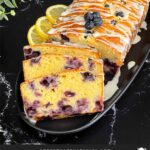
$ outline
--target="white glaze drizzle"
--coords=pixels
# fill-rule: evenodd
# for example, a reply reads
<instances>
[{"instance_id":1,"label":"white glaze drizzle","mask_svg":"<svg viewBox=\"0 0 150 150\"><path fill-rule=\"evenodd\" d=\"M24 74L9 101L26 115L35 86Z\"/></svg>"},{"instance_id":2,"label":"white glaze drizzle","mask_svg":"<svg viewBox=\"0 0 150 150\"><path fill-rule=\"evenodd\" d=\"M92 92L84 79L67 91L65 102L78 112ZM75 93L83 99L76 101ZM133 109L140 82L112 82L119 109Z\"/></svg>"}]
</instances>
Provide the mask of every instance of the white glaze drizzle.
<instances>
[{"instance_id":1,"label":"white glaze drizzle","mask_svg":"<svg viewBox=\"0 0 150 150\"><path fill-rule=\"evenodd\" d=\"M106 9L104 9L104 2L103 0L97 1L88 1L84 2L84 1L81 2L77 0L72 4L71 4L69 8L64 12L62 13L61 22L57 28L57 24L56 27L56 28L49 31L48 33L50 34L54 34L58 32L61 32L65 30L68 32L65 34L70 34L83 35L84 33L85 28L84 25L85 23L83 17L83 15L86 11L81 7L87 7L92 5L94 8L95 9L99 9L97 10L101 12L102 19L104 16L104 20L110 22L110 20L106 17L111 16L113 16L116 10L120 10L120 6L119 7L120 2L116 2L114 6L113 4L111 5L110 3L110 12L106 11ZM102 42L122 52L123 51L127 49L130 45L130 40L132 36L132 33L137 30L135 27L136 23L138 24L140 21L140 19L143 14L144 10L144 6L140 6L138 1L135 0L131 2L131 5L133 5L133 8L136 13L135 13L131 11L131 7L127 6L125 6L121 7L121 10L124 12L125 16L124 18L119 18L122 20L128 20L128 25L129 23L132 28L132 31L131 28L125 25L120 23L116 26L118 30L119 30L123 33L120 33L111 29L110 30L111 34L108 34L103 32L99 32L99 34L94 34L98 41ZM113 40L111 41L106 39L105 37L115 37L120 38L120 43L116 44ZM69 19L69 23L68 24L64 24L62 23L66 21L66 16L67 18L69 14L70 20L68 17L67 20ZM73 28L72 25L75 25L73 24L80 25L80 27ZM76 16L76 13L83 13L80 15ZM106 26L104 30L107 31L108 29ZM134 17L134 21L130 21L133 19ZM74 30L75 28L76 30L76 31Z\"/></svg>"},{"instance_id":2,"label":"white glaze drizzle","mask_svg":"<svg viewBox=\"0 0 150 150\"><path fill-rule=\"evenodd\" d=\"M141 25L141 29L147 30L147 22L145 21L143 21Z\"/></svg>"},{"instance_id":3,"label":"white glaze drizzle","mask_svg":"<svg viewBox=\"0 0 150 150\"><path fill-rule=\"evenodd\" d=\"M141 37L138 35L136 35L136 36L132 42L133 45L136 44L141 41Z\"/></svg>"},{"instance_id":4,"label":"white glaze drizzle","mask_svg":"<svg viewBox=\"0 0 150 150\"><path fill-rule=\"evenodd\" d=\"M136 61L130 61L130 63L129 61L127 65L128 69L129 70L134 67L136 63L134 62Z\"/></svg>"}]
</instances>

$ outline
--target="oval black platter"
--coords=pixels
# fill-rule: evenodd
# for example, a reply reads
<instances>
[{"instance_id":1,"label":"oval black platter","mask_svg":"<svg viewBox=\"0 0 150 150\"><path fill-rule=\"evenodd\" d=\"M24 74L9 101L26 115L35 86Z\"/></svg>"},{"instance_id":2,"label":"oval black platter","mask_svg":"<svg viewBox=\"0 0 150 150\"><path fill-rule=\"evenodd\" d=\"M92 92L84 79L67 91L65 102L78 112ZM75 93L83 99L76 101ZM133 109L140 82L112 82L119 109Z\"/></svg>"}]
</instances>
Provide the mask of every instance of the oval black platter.
<instances>
[{"instance_id":1,"label":"oval black platter","mask_svg":"<svg viewBox=\"0 0 150 150\"><path fill-rule=\"evenodd\" d=\"M22 99L21 100L20 89L20 83L24 81L22 72L19 73L18 78L16 84L16 89L17 105L19 113L22 119L30 126L36 129L37 130L51 134L66 134L75 133L83 130L89 127L99 120L100 118L104 116L120 98L124 93L130 85L137 75L144 63L150 51L150 38L149 40L150 32L149 14L147 18L148 26L148 30L146 31L142 30L142 31L140 35L142 39L138 44L132 46L132 47L126 58L124 66L121 69L121 74L118 85L119 86L119 90L114 94L112 98L104 103L105 107L104 108L104 112L93 115L88 115L75 117L66 119L58 120L50 120L46 119L38 122L35 124L31 123L26 117L24 113ZM136 64L132 69L128 70L127 65L129 61L134 61L137 63ZM51 5L59 3L67 4L71 2L71 0L64 1L60 0L48 4Z\"/></svg>"}]
</instances>

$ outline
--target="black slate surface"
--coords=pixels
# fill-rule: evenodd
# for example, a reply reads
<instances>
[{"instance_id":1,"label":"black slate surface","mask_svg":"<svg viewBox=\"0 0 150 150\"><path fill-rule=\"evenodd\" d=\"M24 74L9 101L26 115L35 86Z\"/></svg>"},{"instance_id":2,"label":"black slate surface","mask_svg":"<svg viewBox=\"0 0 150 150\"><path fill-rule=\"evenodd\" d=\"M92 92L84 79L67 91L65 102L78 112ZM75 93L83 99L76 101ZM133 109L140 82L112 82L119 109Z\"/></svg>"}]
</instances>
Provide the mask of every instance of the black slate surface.
<instances>
[{"instance_id":1,"label":"black slate surface","mask_svg":"<svg viewBox=\"0 0 150 150\"><path fill-rule=\"evenodd\" d=\"M36 131L25 124L21 119L18 113L16 108L15 97L15 84L18 71L21 69L21 60L23 59L22 46L27 44L26 35L29 28L35 21L38 17L44 15L44 12L49 2L47 1L39 5L35 2L27 3L20 6L23 11L18 10L16 18L10 18L10 22L4 22L0 23L0 26L6 26L4 27L0 27L0 56L2 56L0 59L0 144L38 144L89 144L114 145L131 145L143 146L150 143L150 79L150 55L149 57L138 75L130 87L119 101L104 117L91 127L86 130L76 134L71 135L59 136L49 135ZM55 1L54 3L58 2L59 3L62 1L60 0ZM16 20L20 20L19 22Z\"/></svg>"}]
</instances>

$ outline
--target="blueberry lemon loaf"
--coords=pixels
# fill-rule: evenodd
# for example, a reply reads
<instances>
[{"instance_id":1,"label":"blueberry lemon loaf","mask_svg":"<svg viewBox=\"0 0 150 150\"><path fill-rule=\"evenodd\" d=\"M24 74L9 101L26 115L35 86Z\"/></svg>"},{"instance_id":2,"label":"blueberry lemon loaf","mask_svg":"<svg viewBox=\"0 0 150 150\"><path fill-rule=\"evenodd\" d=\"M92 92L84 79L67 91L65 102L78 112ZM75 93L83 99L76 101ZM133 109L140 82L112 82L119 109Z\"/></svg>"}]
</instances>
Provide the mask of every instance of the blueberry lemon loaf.
<instances>
[{"instance_id":1,"label":"blueberry lemon loaf","mask_svg":"<svg viewBox=\"0 0 150 150\"><path fill-rule=\"evenodd\" d=\"M99 74L100 75L95 75L89 72L73 71L67 71L62 73L43 77L28 81L21 84L21 94L23 99L24 107L26 113L29 118L37 121L42 119L46 117L49 117L53 119L58 118L62 118L75 115L89 114L97 112L101 112L103 109L103 84L104 80L103 77L103 73Z\"/></svg>"},{"instance_id":2,"label":"blueberry lemon loaf","mask_svg":"<svg viewBox=\"0 0 150 150\"><path fill-rule=\"evenodd\" d=\"M28 80L30 80L39 77L48 75L52 73L58 73L67 70L77 69L90 71L94 73L94 74L98 74L102 72L103 72L103 65L101 60L98 60L85 57L76 57L52 54L48 54L50 55L42 55L38 57L26 60L23 61L23 68L25 81Z\"/></svg>"},{"instance_id":3,"label":"blueberry lemon loaf","mask_svg":"<svg viewBox=\"0 0 150 150\"><path fill-rule=\"evenodd\" d=\"M131 44L135 37L140 27L142 22L145 18L148 10L149 4L149 0L74 0L72 4L70 5L66 11L61 14L61 16L57 22L49 32L49 36L51 41L66 41L83 44L92 47L96 48L101 54L103 59L107 58L111 62L115 63L119 66L123 65L125 57L131 46Z\"/></svg>"},{"instance_id":4,"label":"blueberry lemon loaf","mask_svg":"<svg viewBox=\"0 0 150 150\"><path fill-rule=\"evenodd\" d=\"M94 58L100 58L100 54L95 50L90 48L88 48L84 46L73 44L75 45L69 45L69 43L65 43L65 45L63 45L57 42L53 43L48 43L36 45L29 46L25 46L23 50L24 50L24 55L25 59L29 59L35 57L36 57L43 54L61 54L75 56L82 56Z\"/></svg>"}]
</instances>

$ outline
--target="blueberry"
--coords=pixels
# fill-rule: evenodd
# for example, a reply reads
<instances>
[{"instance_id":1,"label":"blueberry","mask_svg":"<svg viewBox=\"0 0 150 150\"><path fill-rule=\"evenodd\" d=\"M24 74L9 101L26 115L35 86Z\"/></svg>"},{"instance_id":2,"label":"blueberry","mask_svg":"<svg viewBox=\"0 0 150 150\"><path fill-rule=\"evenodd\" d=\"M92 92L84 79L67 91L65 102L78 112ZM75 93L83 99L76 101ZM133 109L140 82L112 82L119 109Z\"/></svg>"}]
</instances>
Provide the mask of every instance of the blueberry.
<instances>
[{"instance_id":1,"label":"blueberry","mask_svg":"<svg viewBox=\"0 0 150 150\"><path fill-rule=\"evenodd\" d=\"M90 12L86 13L84 17L86 22L85 24L85 28L88 30L90 30L94 28L96 26L101 26L102 24L102 18L100 17L100 13L99 12L95 12L91 13ZM87 38L86 36L85 38Z\"/></svg>"},{"instance_id":2,"label":"blueberry","mask_svg":"<svg viewBox=\"0 0 150 150\"><path fill-rule=\"evenodd\" d=\"M33 81L29 83L29 88L33 90L35 89L35 84L33 82Z\"/></svg>"},{"instance_id":3,"label":"blueberry","mask_svg":"<svg viewBox=\"0 0 150 150\"><path fill-rule=\"evenodd\" d=\"M109 8L109 4L105 4L105 8Z\"/></svg>"},{"instance_id":4,"label":"blueberry","mask_svg":"<svg viewBox=\"0 0 150 150\"><path fill-rule=\"evenodd\" d=\"M101 26L102 24L102 20L100 16L99 18L95 18L94 21L94 25L97 26Z\"/></svg>"},{"instance_id":5,"label":"blueberry","mask_svg":"<svg viewBox=\"0 0 150 150\"><path fill-rule=\"evenodd\" d=\"M32 50L31 48L24 48L23 51L24 51L24 55L25 59L29 59L30 57L29 58L30 54L31 56Z\"/></svg>"},{"instance_id":6,"label":"blueberry","mask_svg":"<svg viewBox=\"0 0 150 150\"><path fill-rule=\"evenodd\" d=\"M33 58L30 60L31 64L31 65L35 63L38 63L40 61L41 57L36 57L38 58Z\"/></svg>"},{"instance_id":7,"label":"blueberry","mask_svg":"<svg viewBox=\"0 0 150 150\"><path fill-rule=\"evenodd\" d=\"M65 91L64 94L66 97L74 97L75 95L75 93L70 91Z\"/></svg>"},{"instance_id":8,"label":"blueberry","mask_svg":"<svg viewBox=\"0 0 150 150\"><path fill-rule=\"evenodd\" d=\"M65 115L71 115L73 111L73 110L72 106L68 105L66 105L62 107L62 110Z\"/></svg>"},{"instance_id":9,"label":"blueberry","mask_svg":"<svg viewBox=\"0 0 150 150\"><path fill-rule=\"evenodd\" d=\"M24 49L24 54L29 54L33 51L32 50L31 48L24 48L23 51Z\"/></svg>"},{"instance_id":10,"label":"blueberry","mask_svg":"<svg viewBox=\"0 0 150 150\"><path fill-rule=\"evenodd\" d=\"M32 53L32 57L38 57L41 53L38 51L33 51Z\"/></svg>"},{"instance_id":11,"label":"blueberry","mask_svg":"<svg viewBox=\"0 0 150 150\"><path fill-rule=\"evenodd\" d=\"M39 105L41 103L37 100L36 99L33 103L32 107L34 108L32 109L36 109Z\"/></svg>"},{"instance_id":12,"label":"blueberry","mask_svg":"<svg viewBox=\"0 0 150 150\"><path fill-rule=\"evenodd\" d=\"M51 105L49 101L45 106L46 108L50 106Z\"/></svg>"},{"instance_id":13,"label":"blueberry","mask_svg":"<svg viewBox=\"0 0 150 150\"><path fill-rule=\"evenodd\" d=\"M88 37L88 35L85 35L84 38L87 39Z\"/></svg>"},{"instance_id":14,"label":"blueberry","mask_svg":"<svg viewBox=\"0 0 150 150\"><path fill-rule=\"evenodd\" d=\"M121 16L119 17L124 17L124 13L122 11L118 11L114 14L118 17Z\"/></svg>"},{"instance_id":15,"label":"blueberry","mask_svg":"<svg viewBox=\"0 0 150 150\"><path fill-rule=\"evenodd\" d=\"M41 53L38 51L31 51L30 53L26 51L26 53L24 50L25 55L25 59L28 59L40 56ZM28 54L27 55L27 53L28 53Z\"/></svg>"},{"instance_id":16,"label":"blueberry","mask_svg":"<svg viewBox=\"0 0 150 150\"><path fill-rule=\"evenodd\" d=\"M70 40L66 35L62 34L61 35L62 40L69 42Z\"/></svg>"},{"instance_id":17,"label":"blueberry","mask_svg":"<svg viewBox=\"0 0 150 150\"><path fill-rule=\"evenodd\" d=\"M47 87L51 86L52 87L56 87L57 85L57 76L52 76L50 77L46 77L42 80L40 82L41 85Z\"/></svg>"},{"instance_id":18,"label":"blueberry","mask_svg":"<svg viewBox=\"0 0 150 150\"><path fill-rule=\"evenodd\" d=\"M88 69L91 71L93 71L95 64L94 66L93 60L89 58L88 61Z\"/></svg>"},{"instance_id":19,"label":"blueberry","mask_svg":"<svg viewBox=\"0 0 150 150\"><path fill-rule=\"evenodd\" d=\"M36 110L31 107L30 107L26 109L26 111L29 117L32 117L36 112Z\"/></svg>"},{"instance_id":20,"label":"blueberry","mask_svg":"<svg viewBox=\"0 0 150 150\"><path fill-rule=\"evenodd\" d=\"M25 55L25 60L32 58L31 55Z\"/></svg>"},{"instance_id":21,"label":"blueberry","mask_svg":"<svg viewBox=\"0 0 150 150\"><path fill-rule=\"evenodd\" d=\"M101 101L96 101L95 103L95 107L96 111L101 111L102 110L102 106L100 102Z\"/></svg>"},{"instance_id":22,"label":"blueberry","mask_svg":"<svg viewBox=\"0 0 150 150\"><path fill-rule=\"evenodd\" d=\"M96 18L100 18L100 13L98 12L93 12L93 14L94 20Z\"/></svg>"},{"instance_id":23,"label":"blueberry","mask_svg":"<svg viewBox=\"0 0 150 150\"><path fill-rule=\"evenodd\" d=\"M35 100L32 105L29 106L26 110L26 111L30 118L31 117L36 113L36 110L40 103L38 100Z\"/></svg>"},{"instance_id":24,"label":"blueberry","mask_svg":"<svg viewBox=\"0 0 150 150\"><path fill-rule=\"evenodd\" d=\"M94 28L95 27L93 22L92 21L88 21L87 23L86 21L85 28L88 30L90 30Z\"/></svg>"},{"instance_id":25,"label":"blueberry","mask_svg":"<svg viewBox=\"0 0 150 150\"><path fill-rule=\"evenodd\" d=\"M43 79L40 83L42 85L46 87L48 87L50 83L49 82L47 77Z\"/></svg>"},{"instance_id":26,"label":"blueberry","mask_svg":"<svg viewBox=\"0 0 150 150\"><path fill-rule=\"evenodd\" d=\"M84 15L85 22L86 21L92 21L93 19L94 18L92 13L88 12Z\"/></svg>"},{"instance_id":27,"label":"blueberry","mask_svg":"<svg viewBox=\"0 0 150 150\"><path fill-rule=\"evenodd\" d=\"M65 66L65 69L78 69L83 65L79 59L75 57L71 58L66 58L68 59Z\"/></svg>"},{"instance_id":28,"label":"blueberry","mask_svg":"<svg viewBox=\"0 0 150 150\"><path fill-rule=\"evenodd\" d=\"M83 72L85 73L81 73L83 77L83 81L94 81L95 80L93 74L89 72Z\"/></svg>"},{"instance_id":29,"label":"blueberry","mask_svg":"<svg viewBox=\"0 0 150 150\"><path fill-rule=\"evenodd\" d=\"M117 21L115 20L111 20L111 24L114 25L118 24L117 23Z\"/></svg>"}]
</instances>

